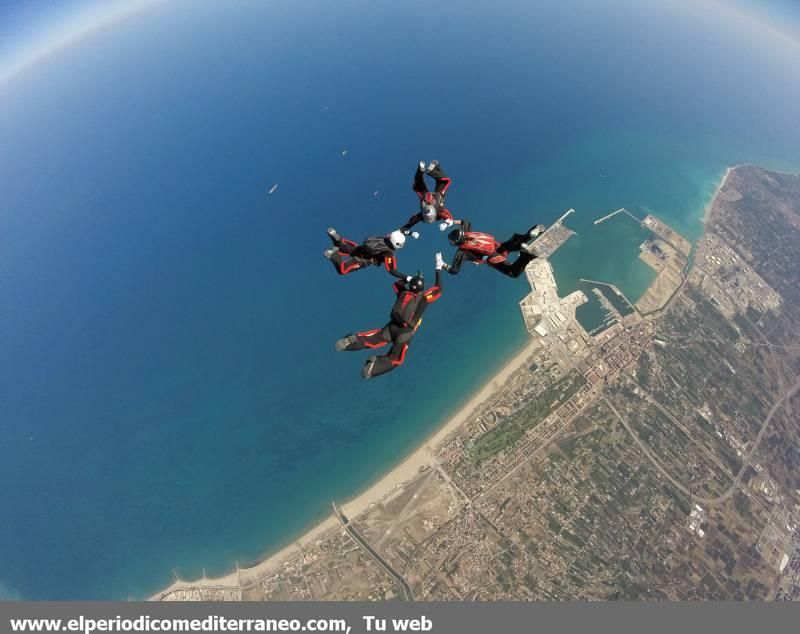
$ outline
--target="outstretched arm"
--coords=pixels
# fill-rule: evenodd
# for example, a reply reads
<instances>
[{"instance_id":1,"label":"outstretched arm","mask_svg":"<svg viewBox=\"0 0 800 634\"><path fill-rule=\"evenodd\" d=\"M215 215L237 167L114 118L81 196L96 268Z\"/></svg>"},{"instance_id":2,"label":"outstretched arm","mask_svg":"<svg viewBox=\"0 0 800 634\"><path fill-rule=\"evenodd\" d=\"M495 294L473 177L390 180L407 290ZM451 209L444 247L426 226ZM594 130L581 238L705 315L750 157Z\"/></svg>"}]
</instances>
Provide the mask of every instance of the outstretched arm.
<instances>
[{"instance_id":1,"label":"outstretched arm","mask_svg":"<svg viewBox=\"0 0 800 634\"><path fill-rule=\"evenodd\" d=\"M424 296L427 303L433 303L441 297L442 293L442 279L441 270L444 266L444 262L440 253L436 253L436 269L435 284L424 292Z\"/></svg>"},{"instance_id":2,"label":"outstretched arm","mask_svg":"<svg viewBox=\"0 0 800 634\"><path fill-rule=\"evenodd\" d=\"M449 273L455 275L459 273L464 257L464 252L460 249L456 251L455 255L451 264L444 264L442 268Z\"/></svg>"},{"instance_id":3,"label":"outstretched arm","mask_svg":"<svg viewBox=\"0 0 800 634\"><path fill-rule=\"evenodd\" d=\"M448 209L445 208L438 211L438 219L442 221L439 225L440 231L445 231L454 225L458 225L462 224L462 221L454 218L452 214Z\"/></svg>"},{"instance_id":4,"label":"outstretched arm","mask_svg":"<svg viewBox=\"0 0 800 634\"><path fill-rule=\"evenodd\" d=\"M397 270L397 261L395 255L387 255L384 260L384 265L387 271L393 276L405 281L405 280L409 279L407 275Z\"/></svg>"},{"instance_id":5,"label":"outstretched arm","mask_svg":"<svg viewBox=\"0 0 800 634\"><path fill-rule=\"evenodd\" d=\"M421 213L416 213L410 217L406 224L399 229L404 232L407 236L413 226L414 226L422 220L422 216Z\"/></svg>"}]
</instances>

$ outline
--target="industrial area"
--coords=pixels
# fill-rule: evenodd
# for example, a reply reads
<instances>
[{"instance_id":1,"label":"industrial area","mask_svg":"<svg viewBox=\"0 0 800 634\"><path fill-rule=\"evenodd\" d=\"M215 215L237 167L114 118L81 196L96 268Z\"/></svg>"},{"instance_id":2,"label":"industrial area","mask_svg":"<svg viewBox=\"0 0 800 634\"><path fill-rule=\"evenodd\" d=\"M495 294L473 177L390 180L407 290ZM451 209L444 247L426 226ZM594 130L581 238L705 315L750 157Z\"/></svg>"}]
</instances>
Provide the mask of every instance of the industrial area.
<instances>
[{"instance_id":1,"label":"industrial area","mask_svg":"<svg viewBox=\"0 0 800 634\"><path fill-rule=\"evenodd\" d=\"M598 332L587 332L576 318L576 309L589 300L581 290L560 297L549 257L574 234L563 224L572 209L539 238L540 256L525 269L531 291L519 304L530 340L519 363L466 414L461 424L430 439L415 473L351 518L334 505L334 523L315 540L270 569L251 574L242 569L220 581L176 582L157 599L304 600L374 599L379 600L685 599L797 599L800 595L800 433L795 420L800 407L800 295L791 282L800 274L796 251L772 240L775 232L794 233L791 244L800 244L800 225L785 209L800 215L800 179L779 176L749 165L731 170L710 208L705 234L696 247L653 215L636 221L653 233L640 250L642 259L658 271L650 289L633 305L614 284L589 280L612 319ZM620 209L594 223L604 222L626 210Z\"/></svg>"}]
</instances>

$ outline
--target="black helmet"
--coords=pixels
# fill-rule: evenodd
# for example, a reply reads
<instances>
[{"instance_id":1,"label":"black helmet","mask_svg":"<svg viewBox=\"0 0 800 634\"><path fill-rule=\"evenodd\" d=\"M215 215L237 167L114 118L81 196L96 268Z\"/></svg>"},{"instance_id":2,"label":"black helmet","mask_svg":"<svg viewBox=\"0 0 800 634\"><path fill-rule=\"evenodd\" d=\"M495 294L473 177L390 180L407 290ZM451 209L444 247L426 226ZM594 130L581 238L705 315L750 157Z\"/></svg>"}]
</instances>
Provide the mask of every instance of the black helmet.
<instances>
[{"instance_id":1,"label":"black helmet","mask_svg":"<svg viewBox=\"0 0 800 634\"><path fill-rule=\"evenodd\" d=\"M424 290L425 284L422 274L418 271L415 276L413 276L409 282L407 287L411 292L418 293L422 292Z\"/></svg>"},{"instance_id":2,"label":"black helmet","mask_svg":"<svg viewBox=\"0 0 800 634\"><path fill-rule=\"evenodd\" d=\"M451 244L456 245L461 245L465 240L465 233L463 228L459 227L454 229L448 234L448 238Z\"/></svg>"}]
</instances>

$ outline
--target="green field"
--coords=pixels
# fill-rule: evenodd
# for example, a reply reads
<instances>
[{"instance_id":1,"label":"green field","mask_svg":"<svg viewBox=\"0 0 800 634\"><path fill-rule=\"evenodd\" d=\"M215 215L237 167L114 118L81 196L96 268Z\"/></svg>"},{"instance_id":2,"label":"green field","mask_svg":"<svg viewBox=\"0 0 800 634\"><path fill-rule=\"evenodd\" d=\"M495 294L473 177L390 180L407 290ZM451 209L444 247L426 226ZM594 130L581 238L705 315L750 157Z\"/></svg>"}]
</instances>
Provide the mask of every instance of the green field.
<instances>
[{"instance_id":1,"label":"green field","mask_svg":"<svg viewBox=\"0 0 800 634\"><path fill-rule=\"evenodd\" d=\"M476 464L512 445L531 429L544 419L548 414L570 398L585 384L585 378L573 370L535 397L524 407L518 412L502 421L495 427L476 439L468 451L469 458Z\"/></svg>"}]
</instances>

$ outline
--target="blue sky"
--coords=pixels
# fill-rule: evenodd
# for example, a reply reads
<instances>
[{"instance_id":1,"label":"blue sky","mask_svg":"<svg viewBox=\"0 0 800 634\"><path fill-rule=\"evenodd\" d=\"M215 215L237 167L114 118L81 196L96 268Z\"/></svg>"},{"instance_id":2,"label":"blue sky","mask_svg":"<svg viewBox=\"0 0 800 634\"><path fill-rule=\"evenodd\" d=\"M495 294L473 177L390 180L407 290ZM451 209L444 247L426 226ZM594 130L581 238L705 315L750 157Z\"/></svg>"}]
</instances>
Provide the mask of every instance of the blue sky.
<instances>
[{"instance_id":1,"label":"blue sky","mask_svg":"<svg viewBox=\"0 0 800 634\"><path fill-rule=\"evenodd\" d=\"M96 0L62 0L58 2L51 0L0 0L0 58L5 62L10 56L15 54L33 39L45 35L49 29L69 16L84 10L89 6L96 4Z\"/></svg>"},{"instance_id":2,"label":"blue sky","mask_svg":"<svg viewBox=\"0 0 800 634\"><path fill-rule=\"evenodd\" d=\"M74 40L75 36L91 29L93 25L115 19L120 14L155 0L0 0L0 81L16 67L29 65L31 61L41 59L44 51L48 53L62 45L61 41L67 42ZM710 9L715 5L724 5L747 13L751 18L782 31L800 42L800 3L796 0L706 0ZM680 0L694 4L694 0Z\"/></svg>"},{"instance_id":3,"label":"blue sky","mask_svg":"<svg viewBox=\"0 0 800 634\"><path fill-rule=\"evenodd\" d=\"M754 15L761 15L775 27L790 34L796 39L800 39L800 3L796 0L735 0L735 3Z\"/></svg>"},{"instance_id":4,"label":"blue sky","mask_svg":"<svg viewBox=\"0 0 800 634\"><path fill-rule=\"evenodd\" d=\"M111 24L146 7L166 0L0 0L0 84L4 81L98 28Z\"/></svg>"}]
</instances>

